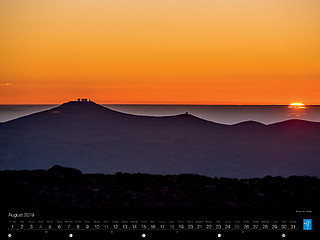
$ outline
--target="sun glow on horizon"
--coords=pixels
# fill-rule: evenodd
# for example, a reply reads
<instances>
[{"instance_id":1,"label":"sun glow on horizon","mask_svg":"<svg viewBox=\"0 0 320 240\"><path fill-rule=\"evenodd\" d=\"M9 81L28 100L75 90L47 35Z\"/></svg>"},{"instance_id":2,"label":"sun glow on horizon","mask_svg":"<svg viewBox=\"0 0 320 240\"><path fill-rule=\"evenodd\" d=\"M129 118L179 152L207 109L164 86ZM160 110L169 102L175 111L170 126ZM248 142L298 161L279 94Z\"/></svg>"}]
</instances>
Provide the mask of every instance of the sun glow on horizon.
<instances>
[{"instance_id":1,"label":"sun glow on horizon","mask_svg":"<svg viewBox=\"0 0 320 240\"><path fill-rule=\"evenodd\" d=\"M295 103L291 103L289 106L289 108L302 109L306 108L305 105L305 104L298 102L293 102Z\"/></svg>"}]
</instances>

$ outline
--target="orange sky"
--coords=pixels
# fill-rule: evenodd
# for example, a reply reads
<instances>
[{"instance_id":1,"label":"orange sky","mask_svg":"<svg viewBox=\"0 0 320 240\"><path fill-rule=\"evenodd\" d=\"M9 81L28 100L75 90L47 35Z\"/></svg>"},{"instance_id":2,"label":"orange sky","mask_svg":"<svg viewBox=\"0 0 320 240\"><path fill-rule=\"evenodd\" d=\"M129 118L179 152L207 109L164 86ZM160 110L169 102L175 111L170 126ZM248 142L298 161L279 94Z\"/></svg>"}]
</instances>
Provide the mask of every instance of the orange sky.
<instances>
[{"instance_id":1,"label":"orange sky","mask_svg":"<svg viewBox=\"0 0 320 240\"><path fill-rule=\"evenodd\" d=\"M11 0L0 2L0 104L23 104L60 103L82 97L90 98L99 103L198 104L288 104L292 102L303 102L307 104L320 104L320 13L320 0L312 0L146 0Z\"/></svg>"}]
</instances>

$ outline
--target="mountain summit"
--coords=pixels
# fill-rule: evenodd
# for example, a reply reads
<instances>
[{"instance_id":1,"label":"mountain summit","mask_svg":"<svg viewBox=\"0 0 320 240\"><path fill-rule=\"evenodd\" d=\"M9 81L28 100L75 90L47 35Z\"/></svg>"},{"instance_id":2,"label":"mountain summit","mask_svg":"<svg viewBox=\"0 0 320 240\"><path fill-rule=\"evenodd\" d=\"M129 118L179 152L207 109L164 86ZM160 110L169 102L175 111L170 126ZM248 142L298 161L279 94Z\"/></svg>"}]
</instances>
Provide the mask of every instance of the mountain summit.
<instances>
[{"instance_id":1,"label":"mountain summit","mask_svg":"<svg viewBox=\"0 0 320 240\"><path fill-rule=\"evenodd\" d=\"M78 99L78 101L70 101L59 106L51 110L51 114L52 113L60 114L58 113L64 114L85 115L100 114L104 114L108 112L109 114L116 113L120 113L107 108L100 105L90 100L84 99Z\"/></svg>"},{"instance_id":2,"label":"mountain summit","mask_svg":"<svg viewBox=\"0 0 320 240\"><path fill-rule=\"evenodd\" d=\"M210 176L246 178L251 177L303 175L319 176L320 168L320 124L306 121L291 120L275 124L265 125L250 121L241 124L229 125L219 124L204 120L187 113L173 116L155 117L126 114L109 109L88 100L79 100L65 103L57 107L0 124L0 169L47 169L54 165L77 168L84 172L104 173L127 172L134 173L139 172L163 174L193 173Z\"/></svg>"}]
</instances>

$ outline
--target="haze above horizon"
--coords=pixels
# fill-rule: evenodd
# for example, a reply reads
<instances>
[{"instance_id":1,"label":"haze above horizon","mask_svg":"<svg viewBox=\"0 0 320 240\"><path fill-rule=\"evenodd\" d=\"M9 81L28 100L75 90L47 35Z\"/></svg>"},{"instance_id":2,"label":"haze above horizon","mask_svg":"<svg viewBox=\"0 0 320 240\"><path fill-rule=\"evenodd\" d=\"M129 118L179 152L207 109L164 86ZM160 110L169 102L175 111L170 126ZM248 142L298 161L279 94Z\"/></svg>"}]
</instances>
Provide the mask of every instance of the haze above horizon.
<instances>
[{"instance_id":1,"label":"haze above horizon","mask_svg":"<svg viewBox=\"0 0 320 240\"><path fill-rule=\"evenodd\" d=\"M320 105L319 95L320 85L320 14L320 0L270 0L266 1L254 0L219 0L215 1L201 0L165 0L159 1L133 0L58 0L54 1L34 0L0 1L0 104L59 104L82 96L90 98L99 103L113 104L228 105L288 105L294 102L301 102L307 105Z\"/></svg>"}]
</instances>

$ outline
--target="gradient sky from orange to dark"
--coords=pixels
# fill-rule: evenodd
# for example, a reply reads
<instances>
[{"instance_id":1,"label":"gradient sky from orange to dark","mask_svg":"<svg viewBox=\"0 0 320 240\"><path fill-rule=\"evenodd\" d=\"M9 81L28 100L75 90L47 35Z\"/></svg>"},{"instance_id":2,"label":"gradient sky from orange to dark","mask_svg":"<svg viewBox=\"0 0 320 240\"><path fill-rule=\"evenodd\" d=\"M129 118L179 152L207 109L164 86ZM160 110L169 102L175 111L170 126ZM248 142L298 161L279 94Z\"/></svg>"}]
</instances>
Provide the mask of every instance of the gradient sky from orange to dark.
<instances>
[{"instance_id":1,"label":"gradient sky from orange to dark","mask_svg":"<svg viewBox=\"0 0 320 240\"><path fill-rule=\"evenodd\" d=\"M320 0L126 0L1 0L0 5L0 104L56 104L82 97L87 97L99 103L166 104L288 104L292 102L303 102L307 104L320 104Z\"/></svg>"}]
</instances>

